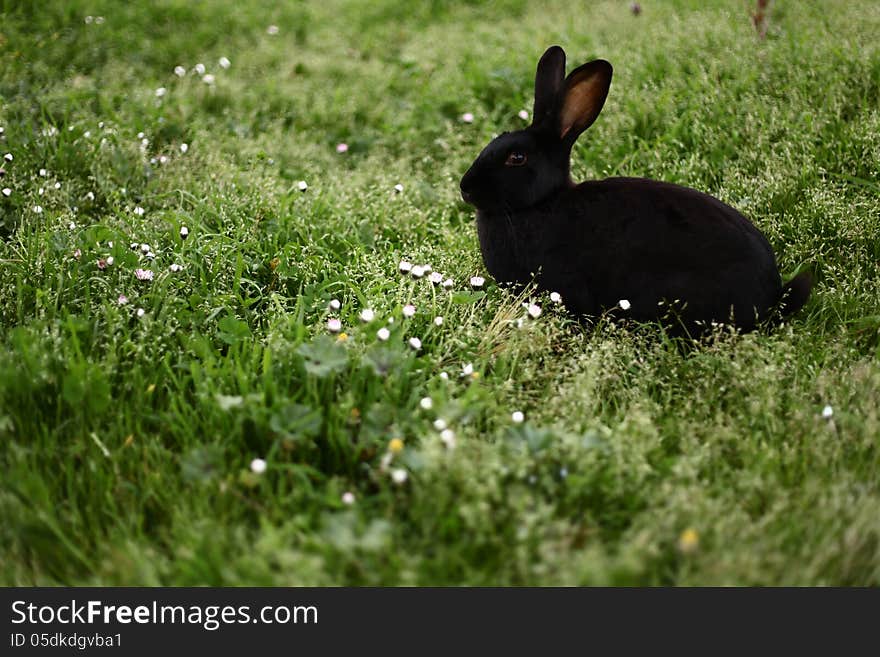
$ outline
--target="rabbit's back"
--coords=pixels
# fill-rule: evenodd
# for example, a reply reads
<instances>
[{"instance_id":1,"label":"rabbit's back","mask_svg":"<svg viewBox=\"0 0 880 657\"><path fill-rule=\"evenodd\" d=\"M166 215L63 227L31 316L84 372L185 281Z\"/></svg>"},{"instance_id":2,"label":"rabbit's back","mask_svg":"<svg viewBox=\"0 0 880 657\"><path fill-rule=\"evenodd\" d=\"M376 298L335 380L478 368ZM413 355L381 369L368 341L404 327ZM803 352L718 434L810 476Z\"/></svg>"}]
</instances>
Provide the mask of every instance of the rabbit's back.
<instances>
[{"instance_id":1,"label":"rabbit's back","mask_svg":"<svg viewBox=\"0 0 880 657\"><path fill-rule=\"evenodd\" d=\"M562 293L569 308L578 314L595 315L625 299L631 303L626 315L643 321L661 318L677 300L679 316L692 331L700 323L734 319L741 328L750 329L780 300L781 283L772 249L762 234L739 212L715 198L692 189L661 182L631 178L613 178L571 186L525 212L477 219L485 264L497 279L526 283L534 272L539 286ZM502 254L501 258L491 252L495 249Z\"/></svg>"}]
</instances>

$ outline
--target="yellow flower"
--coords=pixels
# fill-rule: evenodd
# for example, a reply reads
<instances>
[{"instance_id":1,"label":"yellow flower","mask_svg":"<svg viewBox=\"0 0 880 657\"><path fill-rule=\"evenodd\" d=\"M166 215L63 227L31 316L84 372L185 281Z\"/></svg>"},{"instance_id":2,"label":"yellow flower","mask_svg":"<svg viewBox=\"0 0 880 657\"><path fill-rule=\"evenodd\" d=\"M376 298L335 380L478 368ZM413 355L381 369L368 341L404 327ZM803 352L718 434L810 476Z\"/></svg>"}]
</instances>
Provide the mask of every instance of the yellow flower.
<instances>
[{"instance_id":1,"label":"yellow flower","mask_svg":"<svg viewBox=\"0 0 880 657\"><path fill-rule=\"evenodd\" d=\"M149 394L153 393L156 387L156 385L155 384L151 384L147 387L146 392L148 394Z\"/></svg>"},{"instance_id":2,"label":"yellow flower","mask_svg":"<svg viewBox=\"0 0 880 657\"><path fill-rule=\"evenodd\" d=\"M688 554L693 552L698 548L699 542L699 534L692 528L688 528L682 532L679 538L678 544L679 550L683 553Z\"/></svg>"},{"instance_id":3,"label":"yellow flower","mask_svg":"<svg viewBox=\"0 0 880 657\"><path fill-rule=\"evenodd\" d=\"M347 333L343 332L337 336L337 340L338 342L342 342L347 341L348 337Z\"/></svg>"},{"instance_id":4,"label":"yellow flower","mask_svg":"<svg viewBox=\"0 0 880 657\"><path fill-rule=\"evenodd\" d=\"M389 441L388 450L393 454L398 454L403 450L404 446L403 440L399 438L394 438Z\"/></svg>"}]
</instances>

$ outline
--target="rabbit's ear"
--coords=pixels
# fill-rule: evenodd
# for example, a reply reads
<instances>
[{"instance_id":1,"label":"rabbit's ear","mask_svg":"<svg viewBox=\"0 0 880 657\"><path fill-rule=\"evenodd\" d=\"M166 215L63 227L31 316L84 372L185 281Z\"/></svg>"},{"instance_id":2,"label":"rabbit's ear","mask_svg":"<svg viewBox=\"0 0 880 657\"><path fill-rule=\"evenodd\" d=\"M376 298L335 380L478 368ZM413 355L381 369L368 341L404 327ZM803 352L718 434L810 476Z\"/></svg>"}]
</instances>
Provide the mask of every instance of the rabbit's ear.
<instances>
[{"instance_id":1,"label":"rabbit's ear","mask_svg":"<svg viewBox=\"0 0 880 657\"><path fill-rule=\"evenodd\" d=\"M603 106L609 90L613 70L611 64L604 60L595 60L579 67L570 73L565 83L559 116L559 136L572 142L596 120Z\"/></svg>"},{"instance_id":2,"label":"rabbit's ear","mask_svg":"<svg viewBox=\"0 0 880 657\"><path fill-rule=\"evenodd\" d=\"M565 60L566 60L564 50L558 46L552 46L545 51L539 62L537 68L535 80L535 97L533 111L533 123L537 124L553 111L560 91L564 82Z\"/></svg>"}]
</instances>

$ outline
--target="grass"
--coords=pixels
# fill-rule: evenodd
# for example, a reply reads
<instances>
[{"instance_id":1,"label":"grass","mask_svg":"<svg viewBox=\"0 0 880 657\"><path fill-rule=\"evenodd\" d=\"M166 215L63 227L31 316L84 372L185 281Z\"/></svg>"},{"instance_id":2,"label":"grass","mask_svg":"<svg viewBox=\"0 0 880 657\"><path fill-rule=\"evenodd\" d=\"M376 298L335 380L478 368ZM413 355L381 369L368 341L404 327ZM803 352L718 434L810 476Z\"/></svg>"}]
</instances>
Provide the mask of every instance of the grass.
<instances>
[{"instance_id":1,"label":"grass","mask_svg":"<svg viewBox=\"0 0 880 657\"><path fill-rule=\"evenodd\" d=\"M766 39L757 38L746 2L646 1L636 18L626 2L566 3L334 0L278 3L67 1L0 2L0 151L13 153L0 184L12 191L0 200L0 581L9 585L572 585L879 585L880 581L880 65L880 6L871 1L772 3ZM565 46L571 66L599 55L615 64L615 80L604 113L574 150L573 171L578 180L623 174L655 177L708 191L748 214L770 239L785 275L810 265L818 277L812 300L790 323L768 334L727 334L684 353L650 326L624 329L605 322L584 331L541 294L542 316L517 328L522 302L489 282L483 291L470 290L468 277L484 275L471 212L457 197L457 180L492 134L523 124L516 112L530 106L535 61L551 42ZM398 273L400 259L429 264L456 282L452 291ZM455 433L456 447L446 449L432 423L441 417ZM341 318L347 341L327 334L330 316ZM216 79L211 85L192 72L200 61ZM138 267L156 272L153 281L136 281ZM249 469L255 457L269 464L262 475ZM357 319L366 306L377 314L370 324Z\"/></svg>"}]
</instances>

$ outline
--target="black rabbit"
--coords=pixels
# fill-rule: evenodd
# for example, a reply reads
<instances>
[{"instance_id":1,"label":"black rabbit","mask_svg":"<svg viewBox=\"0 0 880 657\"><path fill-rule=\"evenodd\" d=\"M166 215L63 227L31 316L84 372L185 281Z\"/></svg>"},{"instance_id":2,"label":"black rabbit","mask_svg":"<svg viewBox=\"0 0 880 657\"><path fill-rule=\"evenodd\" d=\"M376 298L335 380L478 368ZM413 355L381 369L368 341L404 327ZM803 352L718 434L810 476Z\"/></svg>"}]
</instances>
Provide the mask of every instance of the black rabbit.
<instances>
[{"instance_id":1,"label":"black rabbit","mask_svg":"<svg viewBox=\"0 0 880 657\"><path fill-rule=\"evenodd\" d=\"M576 68L565 79L565 52L555 45L545 52L537 66L532 124L524 130L502 134L487 145L459 183L463 200L477 208L477 228L483 260L490 274L500 283L525 284L534 280L541 289L560 292L567 308L578 316L595 316L605 311L643 321L660 320L696 336L714 322L731 323L745 332L777 312L786 316L803 307L813 286L810 274L802 273L783 286L773 252L765 237L743 215L717 199L692 189L647 179L613 178L576 184L570 179L570 152L577 137L595 121L605 101L613 74L610 63L599 59Z\"/></svg>"}]
</instances>

